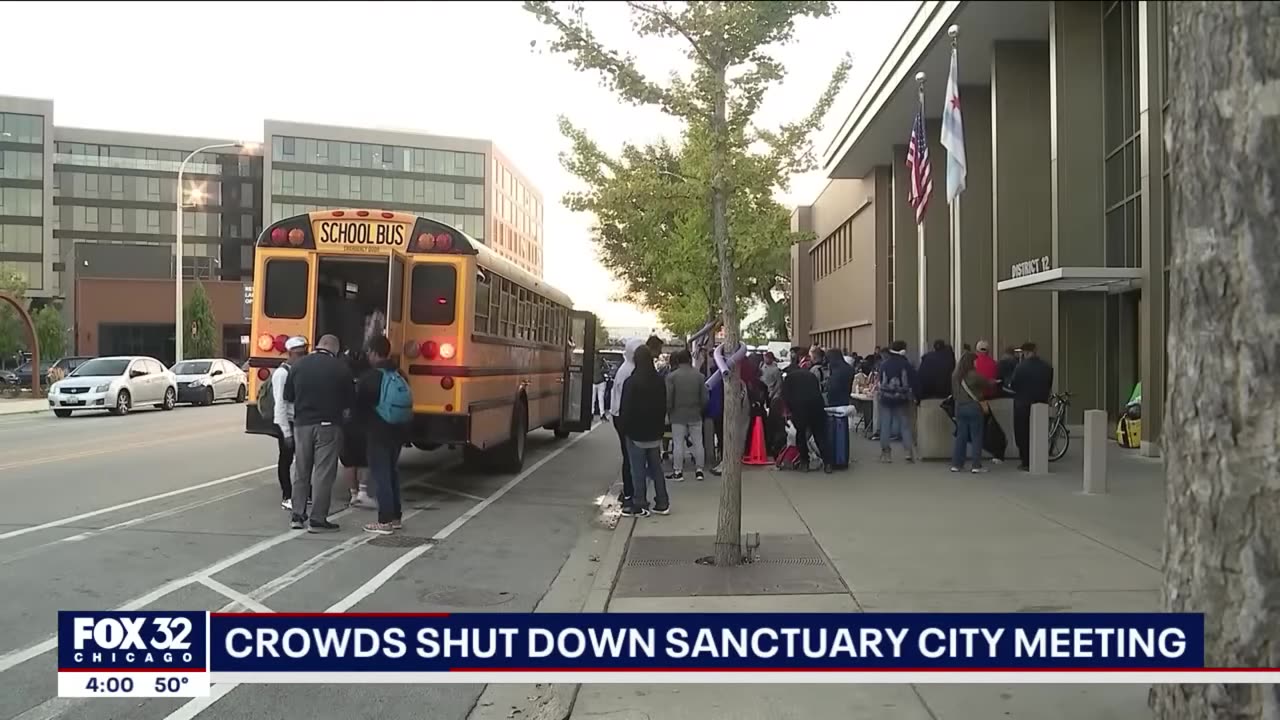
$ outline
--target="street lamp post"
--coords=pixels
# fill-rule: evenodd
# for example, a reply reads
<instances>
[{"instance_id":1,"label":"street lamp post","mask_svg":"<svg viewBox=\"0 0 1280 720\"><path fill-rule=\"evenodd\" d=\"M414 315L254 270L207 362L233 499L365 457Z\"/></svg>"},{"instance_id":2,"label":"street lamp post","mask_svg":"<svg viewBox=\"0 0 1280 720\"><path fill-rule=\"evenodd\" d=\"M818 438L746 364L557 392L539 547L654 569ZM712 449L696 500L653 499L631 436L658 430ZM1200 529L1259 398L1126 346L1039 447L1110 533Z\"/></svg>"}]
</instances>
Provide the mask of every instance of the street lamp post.
<instances>
[{"instance_id":1,"label":"street lamp post","mask_svg":"<svg viewBox=\"0 0 1280 720\"><path fill-rule=\"evenodd\" d=\"M186 164L196 155L210 150L228 148L251 149L257 145L252 143L237 142L212 144L201 147L188 154L180 163L177 174L175 269L175 363L183 360L184 306L183 271L182 262L184 258L183 233L183 220L184 200L183 177Z\"/></svg>"}]
</instances>

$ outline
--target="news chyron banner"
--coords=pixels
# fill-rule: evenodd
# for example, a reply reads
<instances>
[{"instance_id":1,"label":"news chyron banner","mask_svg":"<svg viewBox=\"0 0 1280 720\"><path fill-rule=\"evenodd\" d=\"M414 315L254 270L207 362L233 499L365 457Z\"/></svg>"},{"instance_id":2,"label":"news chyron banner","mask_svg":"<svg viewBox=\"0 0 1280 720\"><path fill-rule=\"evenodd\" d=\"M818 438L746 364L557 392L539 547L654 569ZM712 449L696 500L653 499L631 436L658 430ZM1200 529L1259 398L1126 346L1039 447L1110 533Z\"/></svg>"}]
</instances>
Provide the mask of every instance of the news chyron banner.
<instances>
[{"instance_id":1,"label":"news chyron banner","mask_svg":"<svg viewBox=\"0 0 1280 720\"><path fill-rule=\"evenodd\" d=\"M1204 619L1199 614L929 614L923 613L859 614L250 614L187 612L63 612L59 614L59 695L66 697L129 696L206 697L212 683L350 683L713 682L717 683L916 682L1099 682L1150 682L1153 673L1177 675L1204 669Z\"/></svg>"}]
</instances>

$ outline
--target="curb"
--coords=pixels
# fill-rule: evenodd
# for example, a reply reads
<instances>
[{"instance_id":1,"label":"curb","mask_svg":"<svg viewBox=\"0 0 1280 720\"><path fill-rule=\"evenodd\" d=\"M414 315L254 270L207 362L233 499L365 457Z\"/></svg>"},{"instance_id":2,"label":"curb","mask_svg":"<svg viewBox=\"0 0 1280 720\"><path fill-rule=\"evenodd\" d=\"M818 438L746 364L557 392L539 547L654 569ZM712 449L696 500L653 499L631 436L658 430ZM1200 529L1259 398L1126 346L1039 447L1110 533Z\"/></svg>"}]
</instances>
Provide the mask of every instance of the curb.
<instances>
[{"instance_id":1,"label":"curb","mask_svg":"<svg viewBox=\"0 0 1280 720\"><path fill-rule=\"evenodd\" d=\"M0 421L7 417L30 415L38 414L46 412L50 412L50 408L46 406L39 409L29 410L20 410L8 412L0 412Z\"/></svg>"},{"instance_id":2,"label":"curb","mask_svg":"<svg viewBox=\"0 0 1280 720\"><path fill-rule=\"evenodd\" d=\"M621 518L611 530L595 528L585 533L567 558L543 597L533 612L559 612L600 613L606 610L628 549L636 522L634 518ZM485 687L467 717L471 720L518 717L527 720L566 720L570 718L581 684L515 685L490 685ZM578 579L571 574L584 561L596 568L583 600L553 608L555 591L568 587ZM597 561L591 561L590 541L593 536L603 539L607 531L608 545Z\"/></svg>"}]
</instances>

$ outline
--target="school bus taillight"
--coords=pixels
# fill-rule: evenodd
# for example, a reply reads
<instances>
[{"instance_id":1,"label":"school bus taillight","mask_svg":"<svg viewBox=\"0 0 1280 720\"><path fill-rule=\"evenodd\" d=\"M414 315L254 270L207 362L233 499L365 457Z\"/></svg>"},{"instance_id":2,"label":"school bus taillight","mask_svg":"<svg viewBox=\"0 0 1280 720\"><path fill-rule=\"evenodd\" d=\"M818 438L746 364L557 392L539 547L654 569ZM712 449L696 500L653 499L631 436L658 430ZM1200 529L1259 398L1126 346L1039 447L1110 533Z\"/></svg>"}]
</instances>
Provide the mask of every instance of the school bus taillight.
<instances>
[{"instance_id":1,"label":"school bus taillight","mask_svg":"<svg viewBox=\"0 0 1280 720\"><path fill-rule=\"evenodd\" d=\"M267 368L259 368L257 372L257 376L260 381L266 381L270 375L270 370Z\"/></svg>"},{"instance_id":2,"label":"school bus taillight","mask_svg":"<svg viewBox=\"0 0 1280 720\"><path fill-rule=\"evenodd\" d=\"M415 242L417 250L423 251L449 252L453 247L453 240L452 236L446 233L433 234L431 233L422 233L417 237Z\"/></svg>"},{"instance_id":3,"label":"school bus taillight","mask_svg":"<svg viewBox=\"0 0 1280 720\"><path fill-rule=\"evenodd\" d=\"M454 386L454 381L452 377L446 376L441 378L440 384L443 389L447 390L451 390Z\"/></svg>"},{"instance_id":4,"label":"school bus taillight","mask_svg":"<svg viewBox=\"0 0 1280 720\"><path fill-rule=\"evenodd\" d=\"M428 340L422 343L421 348L421 354L424 359L433 359L439 354L439 346L436 342Z\"/></svg>"},{"instance_id":5,"label":"school bus taillight","mask_svg":"<svg viewBox=\"0 0 1280 720\"><path fill-rule=\"evenodd\" d=\"M455 355L455 347L451 344L446 342L439 345L439 354L440 358L448 360L453 358Z\"/></svg>"},{"instance_id":6,"label":"school bus taillight","mask_svg":"<svg viewBox=\"0 0 1280 720\"><path fill-rule=\"evenodd\" d=\"M273 349L275 342L274 336L267 334L262 334L257 341L257 349L263 352L268 352Z\"/></svg>"}]
</instances>

